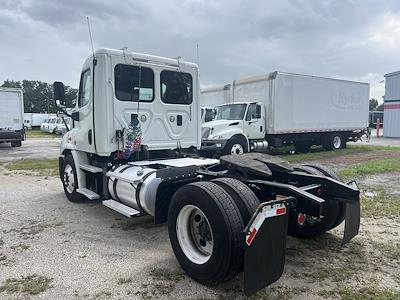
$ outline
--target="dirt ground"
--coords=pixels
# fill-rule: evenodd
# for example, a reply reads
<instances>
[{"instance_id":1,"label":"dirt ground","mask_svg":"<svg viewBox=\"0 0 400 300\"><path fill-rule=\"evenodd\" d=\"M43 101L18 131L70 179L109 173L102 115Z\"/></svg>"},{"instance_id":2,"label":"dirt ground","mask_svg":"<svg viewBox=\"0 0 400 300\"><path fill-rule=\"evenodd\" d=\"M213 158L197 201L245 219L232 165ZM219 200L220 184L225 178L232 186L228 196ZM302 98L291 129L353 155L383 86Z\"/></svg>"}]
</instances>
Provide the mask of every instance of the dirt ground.
<instances>
[{"instance_id":1,"label":"dirt ground","mask_svg":"<svg viewBox=\"0 0 400 300\"><path fill-rule=\"evenodd\" d=\"M154 226L151 218L127 219L97 202L79 204L69 203L64 195L60 181L57 177L30 176L7 171L0 165L0 299L167 299L243 299L242 284L244 274L239 274L235 279L217 287L206 287L195 282L183 273L175 258L170 245L166 226ZM316 239L302 240L288 237L285 273L278 281L256 295L252 299L325 299L336 298L351 299L363 292L375 299L396 299L400 293L400 216L398 211L390 211L390 206L385 202L382 209L373 205L376 198L400 202L400 173L367 176L358 180L362 191L362 200L365 205L359 235L343 248L340 244L343 225ZM330 158L319 161L335 167L373 158L387 157L383 151L374 151L361 154Z\"/></svg>"}]
</instances>

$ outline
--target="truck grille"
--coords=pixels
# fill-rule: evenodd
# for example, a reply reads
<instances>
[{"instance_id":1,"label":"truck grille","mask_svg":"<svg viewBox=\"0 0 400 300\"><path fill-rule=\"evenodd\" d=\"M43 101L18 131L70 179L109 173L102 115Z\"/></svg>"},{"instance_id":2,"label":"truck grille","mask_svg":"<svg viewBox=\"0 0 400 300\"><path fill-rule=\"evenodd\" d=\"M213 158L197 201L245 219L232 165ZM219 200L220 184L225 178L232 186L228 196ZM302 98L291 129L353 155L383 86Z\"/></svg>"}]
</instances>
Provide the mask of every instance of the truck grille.
<instances>
[{"instance_id":1,"label":"truck grille","mask_svg":"<svg viewBox=\"0 0 400 300\"><path fill-rule=\"evenodd\" d=\"M209 134L210 136L211 128L209 127L203 127L202 130L202 137L203 139L208 138Z\"/></svg>"}]
</instances>

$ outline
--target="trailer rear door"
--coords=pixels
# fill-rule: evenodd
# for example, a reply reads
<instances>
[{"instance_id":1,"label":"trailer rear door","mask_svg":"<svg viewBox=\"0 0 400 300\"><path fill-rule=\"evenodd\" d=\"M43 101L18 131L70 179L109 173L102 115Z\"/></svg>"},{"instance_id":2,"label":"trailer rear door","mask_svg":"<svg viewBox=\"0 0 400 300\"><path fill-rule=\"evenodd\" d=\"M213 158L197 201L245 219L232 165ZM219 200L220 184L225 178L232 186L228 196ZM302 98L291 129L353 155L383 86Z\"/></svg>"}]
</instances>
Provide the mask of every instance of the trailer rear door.
<instances>
[{"instance_id":1,"label":"trailer rear door","mask_svg":"<svg viewBox=\"0 0 400 300\"><path fill-rule=\"evenodd\" d=\"M6 130L17 131L23 129L23 98L21 89L7 88L1 88L0 91L0 130Z\"/></svg>"}]
</instances>

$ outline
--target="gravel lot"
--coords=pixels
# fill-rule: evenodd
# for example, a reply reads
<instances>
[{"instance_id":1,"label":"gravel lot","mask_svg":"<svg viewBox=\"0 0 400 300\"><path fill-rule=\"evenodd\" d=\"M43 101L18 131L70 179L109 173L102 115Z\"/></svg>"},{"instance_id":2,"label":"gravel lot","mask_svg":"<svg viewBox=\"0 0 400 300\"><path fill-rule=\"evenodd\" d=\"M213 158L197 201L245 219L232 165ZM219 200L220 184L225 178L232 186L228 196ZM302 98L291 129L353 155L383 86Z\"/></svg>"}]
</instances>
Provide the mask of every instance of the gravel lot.
<instances>
[{"instance_id":1,"label":"gravel lot","mask_svg":"<svg viewBox=\"0 0 400 300\"><path fill-rule=\"evenodd\" d=\"M0 167L0 299L163 299L167 298L182 299L242 299L241 285L243 279L241 274L232 281L216 287L205 287L189 279L181 270L170 247L166 226L154 226L151 218L127 219L96 202L74 204L66 201L59 178L28 175L5 170L4 165ZM344 248L340 248L342 226L314 240L299 240L288 237L287 256L284 277L259 294L253 299L325 299L371 287L381 292L389 289L400 292L400 229L400 216L377 213L362 219L360 235ZM400 173L366 177L360 180L361 185L374 196L378 191L377 185L395 195L400 193L399 183ZM29 275L38 276L49 284L35 296L29 288L1 291L7 280L20 280ZM56 156L57 140L41 141L32 139L16 150L21 156L40 157L41 151L51 145L52 150L45 157ZM335 166L346 165L356 157L360 160L372 158L368 156L357 155L320 161ZM18 159L18 154L8 155L16 149L2 149L0 153L1 162ZM382 157L382 151L373 154Z\"/></svg>"}]
</instances>

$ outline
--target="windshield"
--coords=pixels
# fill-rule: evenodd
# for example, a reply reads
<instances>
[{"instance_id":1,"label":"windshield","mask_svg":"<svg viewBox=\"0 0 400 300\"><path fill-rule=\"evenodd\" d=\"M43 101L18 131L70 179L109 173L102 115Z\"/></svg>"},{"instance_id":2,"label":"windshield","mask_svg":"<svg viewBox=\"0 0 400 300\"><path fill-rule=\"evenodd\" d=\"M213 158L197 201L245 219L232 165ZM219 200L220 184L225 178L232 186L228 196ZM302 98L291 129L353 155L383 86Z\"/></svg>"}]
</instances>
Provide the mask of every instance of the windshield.
<instances>
[{"instance_id":1,"label":"windshield","mask_svg":"<svg viewBox=\"0 0 400 300\"><path fill-rule=\"evenodd\" d=\"M247 104L229 104L231 105L226 105L220 106L215 109L216 111L215 120L242 120L244 117L245 112Z\"/></svg>"}]
</instances>

